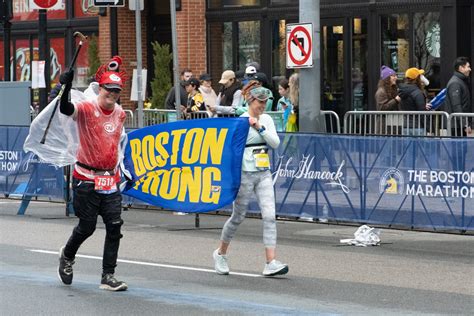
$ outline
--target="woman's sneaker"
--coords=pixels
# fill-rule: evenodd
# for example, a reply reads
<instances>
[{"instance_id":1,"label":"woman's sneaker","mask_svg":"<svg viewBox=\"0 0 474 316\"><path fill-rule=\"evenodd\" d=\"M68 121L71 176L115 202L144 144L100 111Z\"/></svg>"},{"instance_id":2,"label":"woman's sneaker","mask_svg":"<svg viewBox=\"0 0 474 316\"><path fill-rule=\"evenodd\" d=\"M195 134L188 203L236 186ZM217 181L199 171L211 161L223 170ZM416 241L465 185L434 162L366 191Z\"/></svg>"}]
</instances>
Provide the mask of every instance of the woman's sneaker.
<instances>
[{"instance_id":1,"label":"woman's sneaker","mask_svg":"<svg viewBox=\"0 0 474 316\"><path fill-rule=\"evenodd\" d=\"M215 266L215 271L219 274L224 275L228 275L229 273L229 268L227 262L227 256L225 255L219 255L218 250L217 248L213 253L213 255Z\"/></svg>"},{"instance_id":2,"label":"woman's sneaker","mask_svg":"<svg viewBox=\"0 0 474 316\"><path fill-rule=\"evenodd\" d=\"M61 281L62 282L67 285L71 285L73 278L73 269L72 267L74 263L75 263L73 259L66 258L64 255L64 250L65 246L64 246L60 248L59 255L59 259L58 276Z\"/></svg>"},{"instance_id":3,"label":"woman's sneaker","mask_svg":"<svg viewBox=\"0 0 474 316\"><path fill-rule=\"evenodd\" d=\"M288 265L280 262L274 259L269 263L266 264L262 274L265 276L269 276L282 275L288 273L289 269Z\"/></svg>"},{"instance_id":4,"label":"woman's sneaker","mask_svg":"<svg viewBox=\"0 0 474 316\"><path fill-rule=\"evenodd\" d=\"M125 282L121 281L119 281L115 278L113 274L103 274L102 276L100 288L101 289L113 291L123 291L127 290L128 286Z\"/></svg>"}]
</instances>

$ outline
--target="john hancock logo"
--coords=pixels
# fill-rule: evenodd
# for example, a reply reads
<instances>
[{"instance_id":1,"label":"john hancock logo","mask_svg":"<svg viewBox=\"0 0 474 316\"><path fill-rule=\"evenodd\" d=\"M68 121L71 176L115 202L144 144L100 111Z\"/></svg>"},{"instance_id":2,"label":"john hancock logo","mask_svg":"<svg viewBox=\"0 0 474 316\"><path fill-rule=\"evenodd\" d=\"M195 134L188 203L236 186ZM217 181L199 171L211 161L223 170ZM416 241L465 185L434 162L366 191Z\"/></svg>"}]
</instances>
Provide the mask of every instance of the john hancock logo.
<instances>
[{"instance_id":1,"label":"john hancock logo","mask_svg":"<svg viewBox=\"0 0 474 316\"><path fill-rule=\"evenodd\" d=\"M402 194L404 185L404 178L402 173L398 169L394 168L390 168L384 172L380 180L379 185L379 193L396 194Z\"/></svg>"}]
</instances>

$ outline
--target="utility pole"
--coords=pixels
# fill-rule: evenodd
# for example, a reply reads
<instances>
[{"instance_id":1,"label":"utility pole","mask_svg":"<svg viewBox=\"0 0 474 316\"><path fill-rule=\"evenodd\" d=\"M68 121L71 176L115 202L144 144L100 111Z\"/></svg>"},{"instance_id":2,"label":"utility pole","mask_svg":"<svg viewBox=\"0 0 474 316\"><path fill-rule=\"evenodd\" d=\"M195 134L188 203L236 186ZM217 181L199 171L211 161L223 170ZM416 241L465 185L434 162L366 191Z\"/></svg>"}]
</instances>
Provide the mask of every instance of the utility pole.
<instances>
[{"instance_id":1,"label":"utility pole","mask_svg":"<svg viewBox=\"0 0 474 316\"><path fill-rule=\"evenodd\" d=\"M303 132L326 132L326 126L324 117L321 113L321 74L320 23L320 0L299 0L299 23L313 23L313 68L304 68L300 70L299 83L299 130Z\"/></svg>"},{"instance_id":2,"label":"utility pole","mask_svg":"<svg viewBox=\"0 0 474 316\"><path fill-rule=\"evenodd\" d=\"M136 29L136 42L137 64L137 89L138 111L138 127L141 128L143 127L143 98L142 94L143 92L142 85L143 87L142 80L142 43L141 34L142 36L141 29L141 19L140 2L139 0L135 0L135 7Z\"/></svg>"},{"instance_id":3,"label":"utility pole","mask_svg":"<svg viewBox=\"0 0 474 316\"><path fill-rule=\"evenodd\" d=\"M47 29L47 9L39 9L38 30L39 60L45 61L44 71L44 75L46 87L44 88L40 88L39 91L40 111L44 109L47 105L48 94L50 86L50 55L48 42Z\"/></svg>"},{"instance_id":4,"label":"utility pole","mask_svg":"<svg viewBox=\"0 0 474 316\"><path fill-rule=\"evenodd\" d=\"M176 106L177 120L180 120L181 116L181 112L180 83L180 74L178 56L177 32L176 29L176 0L170 0L170 7L172 35L172 43L173 65L173 72L175 92L175 102Z\"/></svg>"},{"instance_id":5,"label":"utility pole","mask_svg":"<svg viewBox=\"0 0 474 316\"><path fill-rule=\"evenodd\" d=\"M2 19L3 27L4 57L4 81L11 81L10 60L10 47L11 39L10 41L11 28L11 24L10 20L12 19L12 4L11 0L1 0L0 4L1 14L0 18Z\"/></svg>"}]
</instances>

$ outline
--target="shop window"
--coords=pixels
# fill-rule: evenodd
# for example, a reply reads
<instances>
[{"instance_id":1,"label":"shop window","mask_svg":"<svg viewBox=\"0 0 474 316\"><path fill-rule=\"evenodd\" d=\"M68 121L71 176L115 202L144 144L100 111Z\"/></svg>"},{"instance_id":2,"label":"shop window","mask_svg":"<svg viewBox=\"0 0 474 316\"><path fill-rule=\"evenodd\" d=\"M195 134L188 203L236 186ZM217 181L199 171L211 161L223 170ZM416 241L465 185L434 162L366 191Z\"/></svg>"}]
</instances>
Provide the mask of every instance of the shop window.
<instances>
[{"instance_id":1,"label":"shop window","mask_svg":"<svg viewBox=\"0 0 474 316\"><path fill-rule=\"evenodd\" d=\"M98 15L100 7L93 6L94 1L90 0L80 0L78 1L74 1L74 17L77 18L88 18L93 17Z\"/></svg>"},{"instance_id":2,"label":"shop window","mask_svg":"<svg viewBox=\"0 0 474 316\"><path fill-rule=\"evenodd\" d=\"M429 79L430 83L428 87L428 90L435 92L440 89L440 59L441 55L440 36L440 14L437 12L429 12L427 13L415 13L413 18L414 38L414 63L415 67L425 70L425 76Z\"/></svg>"},{"instance_id":3,"label":"shop window","mask_svg":"<svg viewBox=\"0 0 474 316\"><path fill-rule=\"evenodd\" d=\"M367 19L355 18L353 21L352 48L352 103L353 101L352 110L368 110L368 76L367 72L368 48Z\"/></svg>"},{"instance_id":4,"label":"shop window","mask_svg":"<svg viewBox=\"0 0 474 316\"><path fill-rule=\"evenodd\" d=\"M385 15L381 16L382 52L382 64L388 66L393 69L398 73L399 78L403 78L406 70L411 67L409 53L409 35L410 31L408 15L406 14L393 14L391 15Z\"/></svg>"},{"instance_id":5,"label":"shop window","mask_svg":"<svg viewBox=\"0 0 474 316\"><path fill-rule=\"evenodd\" d=\"M233 69L232 50L232 22L225 22L227 23L223 23L224 33L223 31L222 49L223 65L222 63L223 70Z\"/></svg>"},{"instance_id":6,"label":"shop window","mask_svg":"<svg viewBox=\"0 0 474 316\"><path fill-rule=\"evenodd\" d=\"M280 20L278 21L272 21L272 70L273 76L282 77L286 76L286 20Z\"/></svg>"},{"instance_id":7,"label":"shop window","mask_svg":"<svg viewBox=\"0 0 474 316\"><path fill-rule=\"evenodd\" d=\"M261 4L261 0L209 0L208 2L208 6L210 9L225 8L234 8L250 6L260 6Z\"/></svg>"},{"instance_id":8,"label":"shop window","mask_svg":"<svg viewBox=\"0 0 474 316\"><path fill-rule=\"evenodd\" d=\"M238 66L237 68L241 70L245 70L246 64L252 62L256 62L260 63L260 21L247 21L243 22L239 22L238 25Z\"/></svg>"}]
</instances>

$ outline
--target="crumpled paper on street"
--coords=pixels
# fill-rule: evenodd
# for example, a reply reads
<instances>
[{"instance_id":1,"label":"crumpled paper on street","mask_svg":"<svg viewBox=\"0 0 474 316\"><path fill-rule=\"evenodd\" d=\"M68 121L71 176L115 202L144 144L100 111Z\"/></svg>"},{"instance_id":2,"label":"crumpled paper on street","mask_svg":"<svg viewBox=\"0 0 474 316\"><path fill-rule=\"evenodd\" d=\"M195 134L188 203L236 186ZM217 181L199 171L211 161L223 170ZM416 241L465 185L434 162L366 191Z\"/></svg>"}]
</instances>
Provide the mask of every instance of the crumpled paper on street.
<instances>
[{"instance_id":1,"label":"crumpled paper on street","mask_svg":"<svg viewBox=\"0 0 474 316\"><path fill-rule=\"evenodd\" d=\"M340 239L340 243L357 246L362 247L372 246L376 246L380 244L381 240L380 241L380 236L381 230L373 228L366 225L363 225L358 228L354 234L354 239Z\"/></svg>"}]
</instances>

